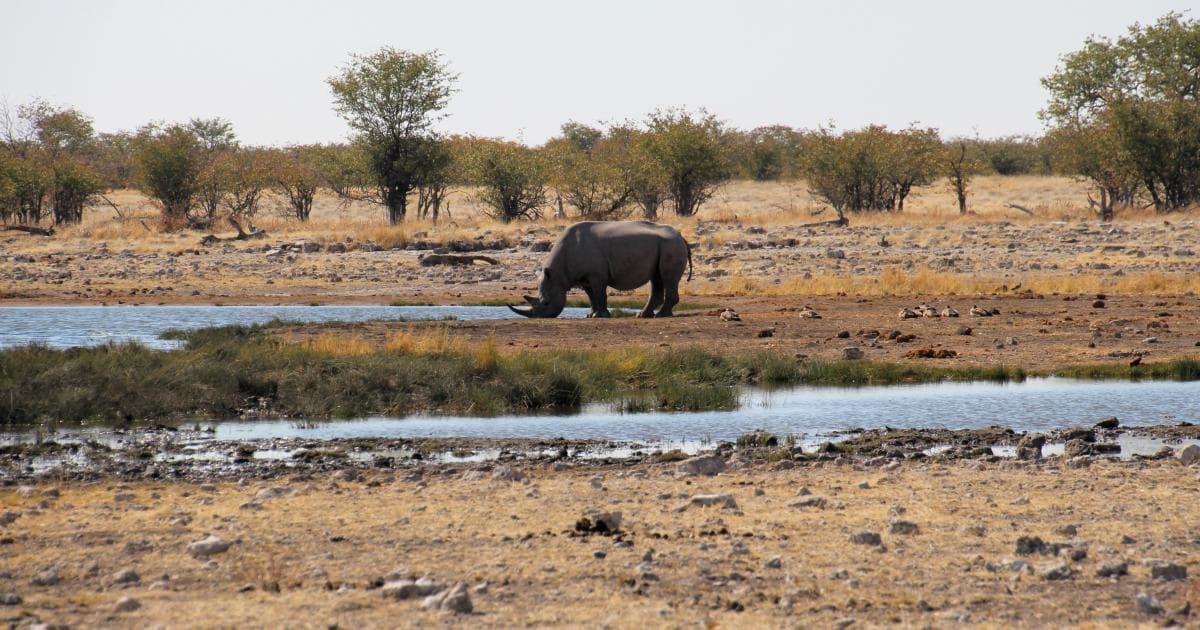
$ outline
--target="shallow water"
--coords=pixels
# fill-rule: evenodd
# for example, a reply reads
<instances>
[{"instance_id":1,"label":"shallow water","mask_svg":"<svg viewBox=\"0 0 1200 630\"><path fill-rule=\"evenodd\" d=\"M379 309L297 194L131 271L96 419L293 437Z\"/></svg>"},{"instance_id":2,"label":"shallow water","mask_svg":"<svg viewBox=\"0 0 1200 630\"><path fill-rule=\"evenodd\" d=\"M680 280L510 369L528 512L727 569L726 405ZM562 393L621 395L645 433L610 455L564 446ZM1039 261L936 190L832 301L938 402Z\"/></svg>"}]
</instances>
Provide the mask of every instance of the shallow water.
<instances>
[{"instance_id":1,"label":"shallow water","mask_svg":"<svg viewBox=\"0 0 1200 630\"><path fill-rule=\"evenodd\" d=\"M288 305L268 306L263 305L247 306L180 305L146 306L120 305L116 306L28 306L0 307L0 348L39 343L58 348L102 345L111 342L137 342L156 349L169 349L183 345L180 341L159 339L162 333L170 329L190 330L213 326L262 324L275 319L304 322L347 322L408 319L417 320L454 318L462 320L485 319L507 319L519 317L505 307L485 306ZM567 308L562 317L583 317L588 311L583 308Z\"/></svg>"},{"instance_id":2,"label":"shallow water","mask_svg":"<svg viewBox=\"0 0 1200 630\"><path fill-rule=\"evenodd\" d=\"M606 405L589 405L578 414L556 415L481 417L442 416L384 417L322 422L288 420L276 421L233 421L214 423L217 439L228 440L297 437L320 439L382 437L464 437L601 439L622 441L659 442L732 439L751 430L764 429L780 436L815 437L838 434L854 428L927 428L972 429L997 425L1019 430L1045 431L1073 426L1090 425L1107 416L1117 416L1125 426L1200 422L1200 382L1102 382L1040 377L1020 383L950 383L852 388L804 387L772 391L749 389L741 391L741 408L731 411L621 413Z\"/></svg>"}]
</instances>

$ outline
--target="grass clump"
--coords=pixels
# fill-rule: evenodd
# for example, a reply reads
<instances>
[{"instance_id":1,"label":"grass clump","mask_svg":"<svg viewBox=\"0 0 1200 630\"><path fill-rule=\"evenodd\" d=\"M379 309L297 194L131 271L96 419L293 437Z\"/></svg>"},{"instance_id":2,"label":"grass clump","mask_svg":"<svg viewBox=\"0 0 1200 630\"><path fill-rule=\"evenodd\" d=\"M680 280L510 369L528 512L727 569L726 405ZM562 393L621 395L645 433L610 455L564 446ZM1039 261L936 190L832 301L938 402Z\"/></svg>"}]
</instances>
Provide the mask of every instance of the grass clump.
<instances>
[{"instance_id":1,"label":"grass clump","mask_svg":"<svg viewBox=\"0 0 1200 630\"><path fill-rule=\"evenodd\" d=\"M664 350L641 348L533 351L502 351L492 338L472 347L443 326L401 329L381 341L328 333L294 343L269 330L283 324L276 322L261 326L234 326L173 334L186 344L177 350L156 351L131 343L61 350L35 345L0 351L0 425L93 421L124 423L153 419L232 418L246 411L314 419L435 412L452 412L485 415L571 409L590 401L620 401L622 411L693 411L737 408L739 385L779 386L798 385L850 386L949 381L1021 381L1029 375L1019 367L957 368L856 361L799 361L770 351L724 355L697 348ZM1200 359L1182 359L1132 368L1110 366L1069 368L1055 374L1080 378L1200 380Z\"/></svg>"}]
</instances>

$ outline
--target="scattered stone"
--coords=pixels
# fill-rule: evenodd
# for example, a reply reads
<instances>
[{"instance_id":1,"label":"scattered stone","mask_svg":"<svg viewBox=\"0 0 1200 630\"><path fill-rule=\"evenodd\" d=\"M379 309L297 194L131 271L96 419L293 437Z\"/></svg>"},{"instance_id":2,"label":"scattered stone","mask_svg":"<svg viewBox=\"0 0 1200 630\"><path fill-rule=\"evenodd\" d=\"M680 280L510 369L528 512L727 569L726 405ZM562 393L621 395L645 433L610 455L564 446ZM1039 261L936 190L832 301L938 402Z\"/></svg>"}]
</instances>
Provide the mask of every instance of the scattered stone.
<instances>
[{"instance_id":1,"label":"scattered stone","mask_svg":"<svg viewBox=\"0 0 1200 630\"><path fill-rule=\"evenodd\" d=\"M868 531L860 531L851 535L849 539L852 544L873 545L877 546L882 544L881 536L877 533Z\"/></svg>"},{"instance_id":2,"label":"scattered stone","mask_svg":"<svg viewBox=\"0 0 1200 630\"><path fill-rule=\"evenodd\" d=\"M1195 444L1191 444L1179 450L1177 456L1180 462L1184 465L1192 465L1200 462L1200 447Z\"/></svg>"},{"instance_id":3,"label":"scattered stone","mask_svg":"<svg viewBox=\"0 0 1200 630\"><path fill-rule=\"evenodd\" d=\"M893 520L890 525L890 534L907 535L916 534L919 530L919 526L914 522L903 520Z\"/></svg>"},{"instance_id":4,"label":"scattered stone","mask_svg":"<svg viewBox=\"0 0 1200 630\"><path fill-rule=\"evenodd\" d=\"M35 574L30 583L35 586L53 586L59 583L62 578L60 572L55 568L47 568Z\"/></svg>"},{"instance_id":5,"label":"scattered stone","mask_svg":"<svg viewBox=\"0 0 1200 630\"><path fill-rule=\"evenodd\" d=\"M1183 580L1187 578L1187 567L1183 565L1163 560L1153 559L1143 560L1143 564L1150 567L1151 571L1151 575L1152 579L1167 581Z\"/></svg>"},{"instance_id":6,"label":"scattered stone","mask_svg":"<svg viewBox=\"0 0 1200 630\"><path fill-rule=\"evenodd\" d=\"M518 482L526 480L526 475L510 466L506 465L500 465L494 470L491 476L492 480Z\"/></svg>"},{"instance_id":7,"label":"scattered stone","mask_svg":"<svg viewBox=\"0 0 1200 630\"><path fill-rule=\"evenodd\" d=\"M685 460L678 465L678 471L682 473L700 476L714 476L725 470L726 464L722 458L714 455L695 457Z\"/></svg>"},{"instance_id":8,"label":"scattered stone","mask_svg":"<svg viewBox=\"0 0 1200 630\"><path fill-rule=\"evenodd\" d=\"M23 601L20 595L12 592L6 592L4 593L0 593L0 605L7 606L15 606L20 605Z\"/></svg>"},{"instance_id":9,"label":"scattered stone","mask_svg":"<svg viewBox=\"0 0 1200 630\"><path fill-rule=\"evenodd\" d=\"M619 532L622 519L622 513L618 512L594 512L580 518L575 525L575 531L586 533L610 534Z\"/></svg>"},{"instance_id":10,"label":"scattered stone","mask_svg":"<svg viewBox=\"0 0 1200 630\"><path fill-rule=\"evenodd\" d=\"M113 609L117 612L131 612L141 608L140 602L133 598L128 596L120 598L115 604Z\"/></svg>"},{"instance_id":11,"label":"scattered stone","mask_svg":"<svg viewBox=\"0 0 1200 630\"><path fill-rule=\"evenodd\" d=\"M821 508L825 507L827 502L824 498L815 495L801 496L801 498L788 504L789 507L798 508Z\"/></svg>"},{"instance_id":12,"label":"scattered stone","mask_svg":"<svg viewBox=\"0 0 1200 630\"><path fill-rule=\"evenodd\" d=\"M189 544L186 551L195 558L200 559L206 559L210 556L226 552L232 544L215 535L211 535L206 538Z\"/></svg>"},{"instance_id":13,"label":"scattered stone","mask_svg":"<svg viewBox=\"0 0 1200 630\"><path fill-rule=\"evenodd\" d=\"M596 550L592 552L595 559L602 559L606 558L607 554L604 550Z\"/></svg>"},{"instance_id":14,"label":"scattered stone","mask_svg":"<svg viewBox=\"0 0 1200 630\"><path fill-rule=\"evenodd\" d=\"M1101 420L1094 425L1095 428L1111 430L1119 427L1120 423L1118 417L1108 417Z\"/></svg>"},{"instance_id":15,"label":"scattered stone","mask_svg":"<svg viewBox=\"0 0 1200 630\"><path fill-rule=\"evenodd\" d=\"M910 351L904 355L907 358L926 358L937 359L954 358L958 356L956 351L945 348L935 348L930 345L926 345Z\"/></svg>"},{"instance_id":16,"label":"scattered stone","mask_svg":"<svg viewBox=\"0 0 1200 630\"><path fill-rule=\"evenodd\" d=\"M766 562L764 566L769 569L778 569L782 568L782 560L781 556L776 555L771 558Z\"/></svg>"},{"instance_id":17,"label":"scattered stone","mask_svg":"<svg viewBox=\"0 0 1200 630\"><path fill-rule=\"evenodd\" d=\"M1102 564L1097 571L1097 576L1102 577L1118 577L1128 575L1128 563L1124 561L1114 561Z\"/></svg>"},{"instance_id":18,"label":"scattered stone","mask_svg":"<svg viewBox=\"0 0 1200 630\"><path fill-rule=\"evenodd\" d=\"M1066 563L1059 563L1061 564L1051 565L1042 569L1039 574L1042 579L1050 581L1057 581L1070 579L1073 573L1071 566Z\"/></svg>"},{"instance_id":19,"label":"scattered stone","mask_svg":"<svg viewBox=\"0 0 1200 630\"><path fill-rule=\"evenodd\" d=\"M136 571L132 569L124 569L114 574L112 582L115 584L128 585L140 583L140 577Z\"/></svg>"},{"instance_id":20,"label":"scattered stone","mask_svg":"<svg viewBox=\"0 0 1200 630\"><path fill-rule=\"evenodd\" d=\"M0 526L6 526L12 523L18 519L22 515L18 512L12 511L6 511L0 515Z\"/></svg>"},{"instance_id":21,"label":"scattered stone","mask_svg":"<svg viewBox=\"0 0 1200 630\"><path fill-rule=\"evenodd\" d=\"M1017 539L1015 551L1016 555L1023 555L1046 554L1047 544L1039 537L1022 536Z\"/></svg>"},{"instance_id":22,"label":"scattered stone","mask_svg":"<svg viewBox=\"0 0 1200 630\"><path fill-rule=\"evenodd\" d=\"M257 491L254 498L255 501L263 501L281 497L287 496L293 493L292 489L285 486L274 486L272 487L266 487Z\"/></svg>"},{"instance_id":23,"label":"scattered stone","mask_svg":"<svg viewBox=\"0 0 1200 630\"><path fill-rule=\"evenodd\" d=\"M1152 596L1145 593L1140 593L1136 596L1135 603L1136 611L1141 614L1150 615L1154 616L1163 614L1164 609L1157 599Z\"/></svg>"},{"instance_id":24,"label":"scattered stone","mask_svg":"<svg viewBox=\"0 0 1200 630\"><path fill-rule=\"evenodd\" d=\"M1047 438L1044 434L1038 433L1028 433L1023 436L1019 442L1020 446L1040 449L1047 442Z\"/></svg>"},{"instance_id":25,"label":"scattered stone","mask_svg":"<svg viewBox=\"0 0 1200 630\"><path fill-rule=\"evenodd\" d=\"M473 605L466 584L459 582L450 589L429 596L422 602L421 607L425 609L431 609L458 614L468 614L473 612Z\"/></svg>"},{"instance_id":26,"label":"scattered stone","mask_svg":"<svg viewBox=\"0 0 1200 630\"><path fill-rule=\"evenodd\" d=\"M413 599L419 597L424 597L434 594L438 589L437 583L426 577L415 580L403 579L386 582L381 588L381 593L385 598L401 600Z\"/></svg>"},{"instance_id":27,"label":"scattered stone","mask_svg":"<svg viewBox=\"0 0 1200 630\"><path fill-rule=\"evenodd\" d=\"M1059 527L1055 529L1055 533L1063 536L1072 537L1077 536L1078 532L1078 527L1072 524L1068 524Z\"/></svg>"},{"instance_id":28,"label":"scattered stone","mask_svg":"<svg viewBox=\"0 0 1200 630\"><path fill-rule=\"evenodd\" d=\"M693 495L687 505L704 507L715 506L720 506L726 508L736 509L738 507L735 498L728 494L705 494L701 495Z\"/></svg>"},{"instance_id":29,"label":"scattered stone","mask_svg":"<svg viewBox=\"0 0 1200 630\"><path fill-rule=\"evenodd\" d=\"M959 325L956 330L956 334L962 336L969 336L973 333L973 329L969 326L963 325Z\"/></svg>"}]
</instances>

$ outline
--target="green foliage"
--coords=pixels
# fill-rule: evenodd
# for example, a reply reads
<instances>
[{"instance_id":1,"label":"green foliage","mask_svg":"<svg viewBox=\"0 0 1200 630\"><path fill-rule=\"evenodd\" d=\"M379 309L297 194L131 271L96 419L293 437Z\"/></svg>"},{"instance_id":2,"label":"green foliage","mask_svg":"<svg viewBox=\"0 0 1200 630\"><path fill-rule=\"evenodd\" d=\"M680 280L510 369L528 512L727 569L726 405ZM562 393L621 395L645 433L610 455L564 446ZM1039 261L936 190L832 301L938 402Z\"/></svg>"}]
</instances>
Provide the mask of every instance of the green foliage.
<instances>
[{"instance_id":1,"label":"green foliage","mask_svg":"<svg viewBox=\"0 0 1200 630\"><path fill-rule=\"evenodd\" d=\"M479 195L480 201L490 209L493 216L505 222L522 218L535 219L540 217L541 209L547 205L548 169L543 155L535 150L520 144L502 141L481 140L476 142L471 152L472 178L481 188Z\"/></svg>"},{"instance_id":2,"label":"green foliage","mask_svg":"<svg viewBox=\"0 0 1200 630\"><path fill-rule=\"evenodd\" d=\"M78 223L82 221L85 203L93 196L105 190L106 186L101 176L94 170L80 161L67 157L61 157L52 164L53 178L53 214L55 224Z\"/></svg>"},{"instance_id":3,"label":"green foliage","mask_svg":"<svg viewBox=\"0 0 1200 630\"><path fill-rule=\"evenodd\" d=\"M979 153L978 143L963 139L948 142L939 153L941 164L957 203L960 213L964 214L968 213L968 198L970 181L977 175L986 171L986 163L983 156Z\"/></svg>"},{"instance_id":4,"label":"green foliage","mask_svg":"<svg viewBox=\"0 0 1200 630\"><path fill-rule=\"evenodd\" d=\"M265 174L273 189L287 199L291 216L301 221L307 221L311 213L312 205L318 190L325 182L321 168L321 155L323 147L316 145L302 145L262 153L269 163Z\"/></svg>"},{"instance_id":5,"label":"green foliage","mask_svg":"<svg viewBox=\"0 0 1200 630\"><path fill-rule=\"evenodd\" d=\"M640 138L624 129L616 127L608 133L573 121L562 125L562 135L547 142L542 150L550 167L553 184L566 201L578 210L581 217L593 220L623 218L635 202L647 169L652 169Z\"/></svg>"},{"instance_id":6,"label":"green foliage","mask_svg":"<svg viewBox=\"0 0 1200 630\"><path fill-rule=\"evenodd\" d=\"M43 219L49 210L55 224L76 223L82 220L84 206L89 199L106 188L105 183L92 164L97 161L95 137L91 119L74 109L55 107L40 100L17 107L15 118L6 107L1 113L6 131L4 140L0 145L0 219L16 218L21 223L37 224Z\"/></svg>"},{"instance_id":7,"label":"green foliage","mask_svg":"<svg viewBox=\"0 0 1200 630\"><path fill-rule=\"evenodd\" d=\"M725 356L694 348L668 351L632 350L616 364L611 352L578 350L503 353L484 363L472 352L409 353L380 350L360 355L328 354L285 342L271 334L289 324L276 322L263 326L235 326L174 334L188 341L183 349L162 352L127 344L63 350L34 346L0 350L0 424L16 425L42 422L114 421L192 417L228 417L263 404L268 411L296 417L322 418L437 411L468 411L478 414L570 408L595 400L625 401L626 409L704 410L737 408L739 384L855 386L950 381L1021 381L1028 374L1005 366L950 368L910 364L851 361L800 361L767 351ZM1136 367L1088 366L1060 370L1058 375L1087 378L1200 380L1200 361L1192 358Z\"/></svg>"},{"instance_id":8,"label":"green foliage","mask_svg":"<svg viewBox=\"0 0 1200 630\"><path fill-rule=\"evenodd\" d=\"M436 178L446 166L433 125L448 102L456 76L449 72L436 51L419 54L385 47L370 55L352 57L350 63L328 81L334 96L335 109L356 133L356 142L363 146L379 196L378 200L388 208L389 221L394 224L402 221L407 211L407 195L424 183Z\"/></svg>"},{"instance_id":9,"label":"green foliage","mask_svg":"<svg viewBox=\"0 0 1200 630\"><path fill-rule=\"evenodd\" d=\"M1084 144L1071 146L1080 173L1092 179L1105 197L1119 192L1112 182L1130 174L1159 211L1176 210L1200 200L1200 74L1200 22L1170 12L1151 25L1134 24L1123 38L1089 38L1082 49L1064 56L1061 65L1042 81L1051 97L1043 116L1059 130L1066 130L1059 139ZM1111 206L1106 208L1102 197L1101 215L1111 217Z\"/></svg>"},{"instance_id":10,"label":"green foliage","mask_svg":"<svg viewBox=\"0 0 1200 630\"><path fill-rule=\"evenodd\" d=\"M200 140L188 129L180 125L173 125L165 128L147 127L140 132L137 141L136 161L139 185L144 192L156 200L162 206L162 226L168 230L180 229L188 224L188 212L193 206L200 189L200 176L202 165Z\"/></svg>"},{"instance_id":11,"label":"green foliage","mask_svg":"<svg viewBox=\"0 0 1200 630\"><path fill-rule=\"evenodd\" d=\"M832 129L822 128L809 139L805 159L805 171L813 193L827 201L840 215L846 211L876 211L903 210L904 203L913 187L930 184L938 172L941 144L936 130L912 127L896 133L883 126L873 125L861 129L835 134Z\"/></svg>"},{"instance_id":12,"label":"green foliage","mask_svg":"<svg viewBox=\"0 0 1200 630\"><path fill-rule=\"evenodd\" d=\"M666 109L651 114L648 120L647 152L658 165L665 177L667 188L677 216L692 216L732 175L732 164L727 150L729 141L725 125L713 115L703 110L693 113L683 109Z\"/></svg>"},{"instance_id":13,"label":"green foliage","mask_svg":"<svg viewBox=\"0 0 1200 630\"><path fill-rule=\"evenodd\" d=\"M1045 158L1042 147L1036 138L1017 136L1009 136L987 140L975 140L971 142L985 164L987 169L996 174L1005 176L1037 174L1046 172Z\"/></svg>"},{"instance_id":14,"label":"green foliage","mask_svg":"<svg viewBox=\"0 0 1200 630\"><path fill-rule=\"evenodd\" d=\"M742 175L756 181L773 181L785 179L794 179L801 176L804 139L804 133L786 126L774 125L759 128L740 134L739 149L736 154Z\"/></svg>"}]
</instances>

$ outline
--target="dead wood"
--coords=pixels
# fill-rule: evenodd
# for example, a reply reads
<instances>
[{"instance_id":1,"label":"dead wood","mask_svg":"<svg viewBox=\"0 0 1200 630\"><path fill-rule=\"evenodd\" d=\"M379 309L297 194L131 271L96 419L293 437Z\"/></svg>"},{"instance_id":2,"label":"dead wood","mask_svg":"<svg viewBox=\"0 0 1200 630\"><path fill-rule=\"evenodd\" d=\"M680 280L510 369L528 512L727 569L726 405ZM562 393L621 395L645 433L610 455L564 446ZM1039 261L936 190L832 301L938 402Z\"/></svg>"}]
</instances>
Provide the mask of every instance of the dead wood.
<instances>
[{"instance_id":1,"label":"dead wood","mask_svg":"<svg viewBox=\"0 0 1200 630\"><path fill-rule=\"evenodd\" d=\"M13 225L2 225L0 228L6 231L19 231L31 234L45 236L54 236L54 228L52 227L44 228L35 226Z\"/></svg>"},{"instance_id":2,"label":"dead wood","mask_svg":"<svg viewBox=\"0 0 1200 630\"><path fill-rule=\"evenodd\" d=\"M494 265L500 264L498 260L487 256L473 254L469 255L439 254L430 254L420 258L420 265L424 267L445 265L450 266L465 266L474 264L475 261L479 261Z\"/></svg>"}]
</instances>

